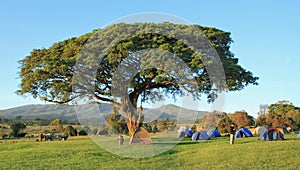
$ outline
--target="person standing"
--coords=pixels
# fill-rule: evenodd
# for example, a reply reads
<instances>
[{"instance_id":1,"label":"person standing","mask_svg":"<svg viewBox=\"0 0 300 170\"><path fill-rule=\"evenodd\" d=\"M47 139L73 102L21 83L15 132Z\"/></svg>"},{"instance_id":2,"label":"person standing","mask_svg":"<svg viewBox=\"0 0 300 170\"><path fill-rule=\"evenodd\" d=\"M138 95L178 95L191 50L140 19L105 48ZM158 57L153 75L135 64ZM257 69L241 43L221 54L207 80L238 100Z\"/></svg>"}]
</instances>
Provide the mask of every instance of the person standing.
<instances>
[{"instance_id":1,"label":"person standing","mask_svg":"<svg viewBox=\"0 0 300 170\"><path fill-rule=\"evenodd\" d=\"M122 135L120 135L119 138L119 143L118 141L119 145L123 145L124 141L124 139Z\"/></svg>"},{"instance_id":2,"label":"person standing","mask_svg":"<svg viewBox=\"0 0 300 170\"><path fill-rule=\"evenodd\" d=\"M230 126L230 144L234 144L236 130L235 125L233 122Z\"/></svg>"}]
</instances>

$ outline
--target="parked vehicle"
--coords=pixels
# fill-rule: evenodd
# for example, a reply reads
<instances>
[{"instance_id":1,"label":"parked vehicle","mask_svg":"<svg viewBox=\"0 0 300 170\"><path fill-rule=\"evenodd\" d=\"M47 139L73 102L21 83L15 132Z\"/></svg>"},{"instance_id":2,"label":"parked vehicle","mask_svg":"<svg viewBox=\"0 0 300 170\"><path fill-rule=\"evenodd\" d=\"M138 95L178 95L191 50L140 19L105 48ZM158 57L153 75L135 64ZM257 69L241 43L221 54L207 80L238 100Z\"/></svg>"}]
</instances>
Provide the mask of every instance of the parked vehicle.
<instances>
[{"instance_id":1,"label":"parked vehicle","mask_svg":"<svg viewBox=\"0 0 300 170\"><path fill-rule=\"evenodd\" d=\"M50 133L44 134L44 139L47 141L62 140L64 141L68 139L68 134L64 134L57 132L59 133Z\"/></svg>"}]
</instances>

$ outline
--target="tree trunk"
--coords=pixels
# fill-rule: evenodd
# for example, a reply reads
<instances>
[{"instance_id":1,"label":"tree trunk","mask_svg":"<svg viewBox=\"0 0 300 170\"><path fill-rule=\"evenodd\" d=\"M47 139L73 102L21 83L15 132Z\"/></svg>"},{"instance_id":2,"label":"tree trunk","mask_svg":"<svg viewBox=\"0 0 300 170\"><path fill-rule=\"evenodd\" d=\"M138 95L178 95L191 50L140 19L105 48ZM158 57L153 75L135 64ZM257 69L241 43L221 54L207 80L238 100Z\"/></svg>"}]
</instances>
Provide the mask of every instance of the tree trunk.
<instances>
[{"instance_id":1,"label":"tree trunk","mask_svg":"<svg viewBox=\"0 0 300 170\"><path fill-rule=\"evenodd\" d=\"M127 96L122 99L122 111L126 113L126 121L129 132L130 140L129 139L129 144L132 144L135 133L138 131L142 124L144 116L142 114L142 109L141 107L139 111L137 111L137 102L133 101L132 103Z\"/></svg>"}]
</instances>

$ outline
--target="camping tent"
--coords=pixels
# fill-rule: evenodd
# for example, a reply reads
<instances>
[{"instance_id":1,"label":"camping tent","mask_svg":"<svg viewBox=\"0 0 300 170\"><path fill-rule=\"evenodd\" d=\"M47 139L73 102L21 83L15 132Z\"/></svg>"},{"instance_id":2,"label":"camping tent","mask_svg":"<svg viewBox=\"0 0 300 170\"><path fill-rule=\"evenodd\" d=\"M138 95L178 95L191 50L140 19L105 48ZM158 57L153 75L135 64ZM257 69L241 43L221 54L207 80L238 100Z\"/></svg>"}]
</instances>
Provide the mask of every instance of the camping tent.
<instances>
[{"instance_id":1,"label":"camping tent","mask_svg":"<svg viewBox=\"0 0 300 170\"><path fill-rule=\"evenodd\" d=\"M284 136L283 136L282 132L281 132L276 128L269 128L267 131L266 130L262 136L259 136L259 140L271 140L269 141L274 140L284 140Z\"/></svg>"},{"instance_id":2,"label":"camping tent","mask_svg":"<svg viewBox=\"0 0 300 170\"><path fill-rule=\"evenodd\" d=\"M281 127L283 128L276 128L283 134L289 134L290 133L287 129L286 127Z\"/></svg>"},{"instance_id":3,"label":"camping tent","mask_svg":"<svg viewBox=\"0 0 300 170\"><path fill-rule=\"evenodd\" d=\"M235 138L248 137L252 137L253 135L251 131L249 129L245 128L242 128L238 130L235 135Z\"/></svg>"},{"instance_id":4,"label":"camping tent","mask_svg":"<svg viewBox=\"0 0 300 170\"><path fill-rule=\"evenodd\" d=\"M261 136L263 136L263 135L267 130L267 128L262 126L258 126L260 127L256 127L254 133L252 134L257 135L260 137Z\"/></svg>"},{"instance_id":5,"label":"camping tent","mask_svg":"<svg viewBox=\"0 0 300 170\"><path fill-rule=\"evenodd\" d=\"M148 132L145 128L141 127L140 127L134 135L132 139L131 143L136 144L151 144L152 142L151 138Z\"/></svg>"},{"instance_id":6,"label":"camping tent","mask_svg":"<svg viewBox=\"0 0 300 170\"><path fill-rule=\"evenodd\" d=\"M192 140L194 141L199 140L209 140L210 138L206 132L204 131L197 131L199 132L195 132L192 136Z\"/></svg>"},{"instance_id":7,"label":"camping tent","mask_svg":"<svg viewBox=\"0 0 300 170\"><path fill-rule=\"evenodd\" d=\"M211 130L207 131L207 135L208 134L210 138L219 137L221 137L221 135L219 131L215 129L209 129Z\"/></svg>"},{"instance_id":8,"label":"camping tent","mask_svg":"<svg viewBox=\"0 0 300 170\"><path fill-rule=\"evenodd\" d=\"M181 127L180 128L178 131L178 138L188 137L192 137L193 134L191 130L189 129L187 128L189 127L183 127L185 126Z\"/></svg>"}]
</instances>

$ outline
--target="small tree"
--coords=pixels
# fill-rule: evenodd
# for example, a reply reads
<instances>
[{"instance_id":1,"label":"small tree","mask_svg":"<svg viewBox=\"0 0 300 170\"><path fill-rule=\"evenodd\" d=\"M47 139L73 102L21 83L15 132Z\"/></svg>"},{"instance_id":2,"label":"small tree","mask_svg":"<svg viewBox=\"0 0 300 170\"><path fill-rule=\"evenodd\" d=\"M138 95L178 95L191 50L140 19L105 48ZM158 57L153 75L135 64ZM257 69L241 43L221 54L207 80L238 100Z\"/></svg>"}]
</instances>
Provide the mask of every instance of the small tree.
<instances>
[{"instance_id":1,"label":"small tree","mask_svg":"<svg viewBox=\"0 0 300 170\"><path fill-rule=\"evenodd\" d=\"M265 114L261 114L256 118L255 123L255 125L258 126L263 126L267 125L266 119L266 115Z\"/></svg>"},{"instance_id":2,"label":"small tree","mask_svg":"<svg viewBox=\"0 0 300 170\"><path fill-rule=\"evenodd\" d=\"M252 116L248 115L249 114L245 111L236 111L235 113L231 114L228 115L232 121L236 123L239 128L243 127L248 126L254 125L254 118Z\"/></svg>"},{"instance_id":3,"label":"small tree","mask_svg":"<svg viewBox=\"0 0 300 170\"><path fill-rule=\"evenodd\" d=\"M163 131L164 131L168 130L168 126L166 122L162 121L159 121L157 125L158 130L162 132Z\"/></svg>"},{"instance_id":4,"label":"small tree","mask_svg":"<svg viewBox=\"0 0 300 170\"><path fill-rule=\"evenodd\" d=\"M146 123L143 123L142 127L148 131L150 133L152 133L152 126Z\"/></svg>"},{"instance_id":5,"label":"small tree","mask_svg":"<svg viewBox=\"0 0 300 170\"><path fill-rule=\"evenodd\" d=\"M60 119L56 119L54 120L49 124L52 126L56 126L56 129L54 130L62 132L63 130L63 125L61 120Z\"/></svg>"},{"instance_id":6,"label":"small tree","mask_svg":"<svg viewBox=\"0 0 300 170\"><path fill-rule=\"evenodd\" d=\"M223 113L221 117L221 119L217 127L218 130L222 133L229 133L230 131L230 125L232 122L232 120L230 119L226 113Z\"/></svg>"},{"instance_id":7,"label":"small tree","mask_svg":"<svg viewBox=\"0 0 300 170\"><path fill-rule=\"evenodd\" d=\"M79 136L84 136L88 135L86 131L83 129L82 129L78 132Z\"/></svg>"},{"instance_id":8,"label":"small tree","mask_svg":"<svg viewBox=\"0 0 300 170\"><path fill-rule=\"evenodd\" d=\"M76 136L77 135L77 131L76 130L73 126L68 126L64 129L64 133L69 135L70 136Z\"/></svg>"},{"instance_id":9,"label":"small tree","mask_svg":"<svg viewBox=\"0 0 300 170\"><path fill-rule=\"evenodd\" d=\"M157 133L158 131L157 125L154 125L153 129L152 130L153 133Z\"/></svg>"},{"instance_id":10,"label":"small tree","mask_svg":"<svg viewBox=\"0 0 300 170\"><path fill-rule=\"evenodd\" d=\"M118 109L115 107L114 106L113 113L106 119L107 123L111 126L113 133L115 133L128 134L128 130L127 125L125 119L121 116L123 115L119 114Z\"/></svg>"},{"instance_id":11,"label":"small tree","mask_svg":"<svg viewBox=\"0 0 300 170\"><path fill-rule=\"evenodd\" d=\"M18 137L20 130L22 130L26 128L26 125L20 122L18 122L13 124L9 127L13 130L13 135L14 137Z\"/></svg>"}]
</instances>

